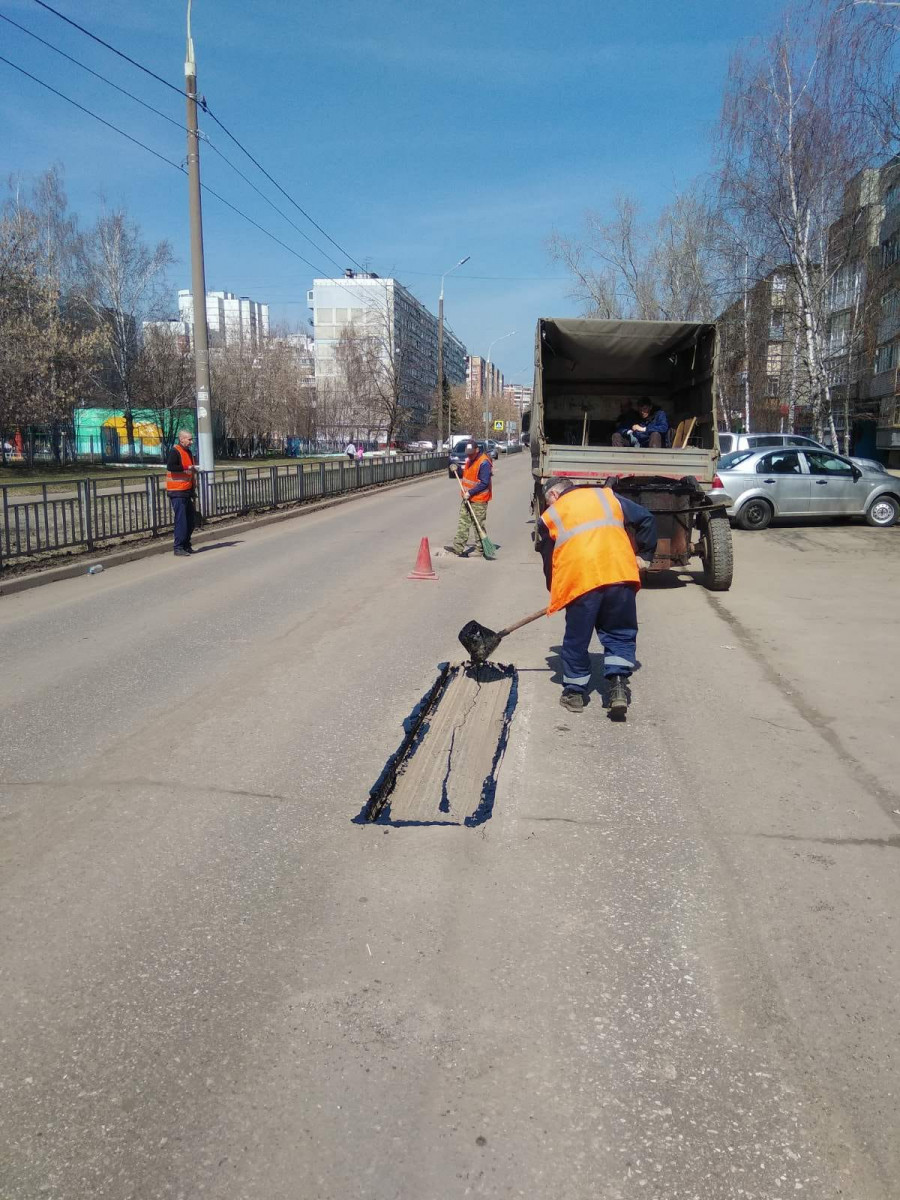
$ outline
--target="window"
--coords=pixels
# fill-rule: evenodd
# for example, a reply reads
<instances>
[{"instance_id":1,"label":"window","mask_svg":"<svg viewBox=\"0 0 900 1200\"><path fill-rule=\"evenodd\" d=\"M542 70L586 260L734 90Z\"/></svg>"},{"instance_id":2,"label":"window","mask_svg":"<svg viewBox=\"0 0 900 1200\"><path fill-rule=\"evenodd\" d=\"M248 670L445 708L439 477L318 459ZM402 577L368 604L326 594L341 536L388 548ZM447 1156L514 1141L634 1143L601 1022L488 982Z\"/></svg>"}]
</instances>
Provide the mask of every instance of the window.
<instances>
[{"instance_id":1,"label":"window","mask_svg":"<svg viewBox=\"0 0 900 1200\"><path fill-rule=\"evenodd\" d=\"M779 377L776 375L768 375L766 381L766 398L777 398L779 393Z\"/></svg>"},{"instance_id":2,"label":"window","mask_svg":"<svg viewBox=\"0 0 900 1200\"><path fill-rule=\"evenodd\" d=\"M828 286L828 308L832 311L854 307L861 293L862 276L861 265L857 262L846 263L834 272Z\"/></svg>"},{"instance_id":3,"label":"window","mask_svg":"<svg viewBox=\"0 0 900 1200\"><path fill-rule=\"evenodd\" d=\"M892 236L882 243L881 247L883 267L890 267L900 259L900 235L895 232Z\"/></svg>"},{"instance_id":4,"label":"window","mask_svg":"<svg viewBox=\"0 0 900 1200\"><path fill-rule=\"evenodd\" d=\"M786 290L787 282L785 277L779 274L772 275L771 284L772 293L784 293Z\"/></svg>"},{"instance_id":5,"label":"window","mask_svg":"<svg viewBox=\"0 0 900 1200\"><path fill-rule=\"evenodd\" d=\"M874 364L874 373L877 374L893 369L897 364L898 359L897 354L897 343L889 343L889 344L877 347Z\"/></svg>"},{"instance_id":6,"label":"window","mask_svg":"<svg viewBox=\"0 0 900 1200\"><path fill-rule=\"evenodd\" d=\"M749 450L737 451L723 455L720 459L718 465L718 470L732 470L751 457L753 452Z\"/></svg>"},{"instance_id":7,"label":"window","mask_svg":"<svg viewBox=\"0 0 900 1200\"><path fill-rule=\"evenodd\" d=\"M886 191L884 199L885 209L885 215L890 214L900 206L900 182L895 183Z\"/></svg>"},{"instance_id":8,"label":"window","mask_svg":"<svg viewBox=\"0 0 900 1200\"><path fill-rule=\"evenodd\" d=\"M827 452L806 451L806 456L810 474L852 477L853 471L850 463Z\"/></svg>"},{"instance_id":9,"label":"window","mask_svg":"<svg viewBox=\"0 0 900 1200\"><path fill-rule=\"evenodd\" d=\"M840 354L847 346L849 341L851 317L850 312L840 312L832 315L829 324L828 351L831 354Z\"/></svg>"},{"instance_id":10,"label":"window","mask_svg":"<svg viewBox=\"0 0 900 1200\"><path fill-rule=\"evenodd\" d=\"M812 439L801 435L792 435L786 438L786 444L794 446L800 446L817 448L820 445Z\"/></svg>"},{"instance_id":11,"label":"window","mask_svg":"<svg viewBox=\"0 0 900 1200\"><path fill-rule=\"evenodd\" d=\"M753 435L748 438L748 445L757 450L769 446L780 446L784 445L784 435Z\"/></svg>"},{"instance_id":12,"label":"window","mask_svg":"<svg viewBox=\"0 0 900 1200\"><path fill-rule=\"evenodd\" d=\"M784 328L785 316L783 311L772 311L770 318L769 338L774 341L779 341L783 339L784 335Z\"/></svg>"},{"instance_id":13,"label":"window","mask_svg":"<svg viewBox=\"0 0 900 1200\"><path fill-rule=\"evenodd\" d=\"M895 332L900 324L900 289L895 288L883 295L880 301L880 308L878 330L878 341L887 341Z\"/></svg>"},{"instance_id":14,"label":"window","mask_svg":"<svg viewBox=\"0 0 900 1200\"><path fill-rule=\"evenodd\" d=\"M776 376L780 374L782 363L782 346L779 342L768 343L766 361L766 373L770 376Z\"/></svg>"},{"instance_id":15,"label":"window","mask_svg":"<svg viewBox=\"0 0 900 1200\"><path fill-rule=\"evenodd\" d=\"M766 455L760 459L757 465L757 474L801 474L800 458L797 451L789 450L784 450Z\"/></svg>"}]
</instances>

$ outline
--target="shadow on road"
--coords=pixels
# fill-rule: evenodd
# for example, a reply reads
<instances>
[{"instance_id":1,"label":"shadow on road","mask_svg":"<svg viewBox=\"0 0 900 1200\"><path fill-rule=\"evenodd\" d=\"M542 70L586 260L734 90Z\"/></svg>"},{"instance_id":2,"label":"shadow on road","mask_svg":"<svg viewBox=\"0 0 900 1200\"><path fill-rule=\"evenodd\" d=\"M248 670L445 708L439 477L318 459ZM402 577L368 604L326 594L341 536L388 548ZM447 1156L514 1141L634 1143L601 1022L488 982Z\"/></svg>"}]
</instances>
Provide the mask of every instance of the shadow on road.
<instances>
[{"instance_id":1,"label":"shadow on road","mask_svg":"<svg viewBox=\"0 0 900 1200\"><path fill-rule=\"evenodd\" d=\"M202 553L213 550L233 547L242 544L244 539L237 539L213 543L196 547L194 553Z\"/></svg>"}]
</instances>

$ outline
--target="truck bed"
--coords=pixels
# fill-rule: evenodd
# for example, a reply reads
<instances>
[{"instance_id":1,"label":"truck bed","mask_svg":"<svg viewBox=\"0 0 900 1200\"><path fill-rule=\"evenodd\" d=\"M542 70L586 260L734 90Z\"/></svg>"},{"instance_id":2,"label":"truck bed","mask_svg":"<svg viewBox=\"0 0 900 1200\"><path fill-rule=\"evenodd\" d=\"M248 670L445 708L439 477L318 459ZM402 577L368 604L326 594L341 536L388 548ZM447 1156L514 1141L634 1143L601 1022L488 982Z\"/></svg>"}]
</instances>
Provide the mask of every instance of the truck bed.
<instances>
[{"instance_id":1,"label":"truck bed","mask_svg":"<svg viewBox=\"0 0 900 1200\"><path fill-rule=\"evenodd\" d=\"M689 446L681 449L656 448L650 449L601 446L576 446L541 443L534 474L543 480L557 474L588 479L630 475L669 476L676 478L693 475L704 488L709 489L715 474L715 464L718 456L715 450Z\"/></svg>"}]
</instances>

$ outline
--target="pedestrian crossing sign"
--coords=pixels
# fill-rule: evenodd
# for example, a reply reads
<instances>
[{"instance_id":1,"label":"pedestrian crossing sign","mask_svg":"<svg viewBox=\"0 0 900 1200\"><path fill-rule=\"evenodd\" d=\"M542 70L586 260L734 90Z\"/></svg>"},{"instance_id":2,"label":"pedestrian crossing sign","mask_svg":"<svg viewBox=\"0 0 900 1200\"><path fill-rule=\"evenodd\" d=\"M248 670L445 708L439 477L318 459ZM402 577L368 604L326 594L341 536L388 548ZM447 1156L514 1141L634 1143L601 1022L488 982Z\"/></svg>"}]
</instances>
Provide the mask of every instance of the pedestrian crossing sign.
<instances>
[{"instance_id":1,"label":"pedestrian crossing sign","mask_svg":"<svg viewBox=\"0 0 900 1200\"><path fill-rule=\"evenodd\" d=\"M504 428L504 420L495 420L493 423L493 427L494 431L502 432Z\"/></svg>"}]
</instances>

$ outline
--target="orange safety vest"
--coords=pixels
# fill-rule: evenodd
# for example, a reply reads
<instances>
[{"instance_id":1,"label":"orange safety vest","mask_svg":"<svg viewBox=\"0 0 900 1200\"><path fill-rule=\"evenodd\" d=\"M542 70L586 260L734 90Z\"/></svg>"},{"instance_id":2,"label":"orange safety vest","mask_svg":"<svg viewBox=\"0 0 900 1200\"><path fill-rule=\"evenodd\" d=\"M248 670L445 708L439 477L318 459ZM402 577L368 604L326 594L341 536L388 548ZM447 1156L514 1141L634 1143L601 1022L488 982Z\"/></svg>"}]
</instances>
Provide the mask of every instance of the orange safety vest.
<instances>
[{"instance_id":1,"label":"orange safety vest","mask_svg":"<svg viewBox=\"0 0 900 1200\"><path fill-rule=\"evenodd\" d=\"M194 485L193 459L190 451L178 444L173 448L178 451L182 464L182 470L175 472L167 471L166 480L166 489L170 492L190 492Z\"/></svg>"},{"instance_id":2,"label":"orange safety vest","mask_svg":"<svg viewBox=\"0 0 900 1200\"><path fill-rule=\"evenodd\" d=\"M620 583L628 583L640 587L639 567L625 525L622 507L610 488L575 488L559 497L543 514L541 519L554 542L550 601L547 612L553 613L594 588Z\"/></svg>"},{"instance_id":3,"label":"orange safety vest","mask_svg":"<svg viewBox=\"0 0 900 1200\"><path fill-rule=\"evenodd\" d=\"M491 460L487 455L482 454L471 462L467 462L461 477L468 495L469 488L476 486L479 482L478 472L482 463L487 461L490 466ZM479 493L472 501L472 503L486 503L492 499L492 488L490 482L487 491Z\"/></svg>"}]
</instances>

